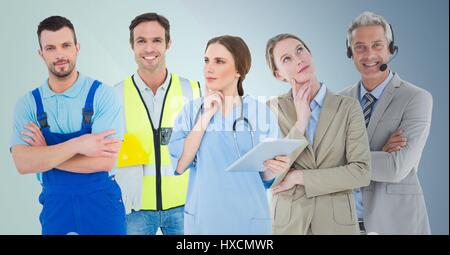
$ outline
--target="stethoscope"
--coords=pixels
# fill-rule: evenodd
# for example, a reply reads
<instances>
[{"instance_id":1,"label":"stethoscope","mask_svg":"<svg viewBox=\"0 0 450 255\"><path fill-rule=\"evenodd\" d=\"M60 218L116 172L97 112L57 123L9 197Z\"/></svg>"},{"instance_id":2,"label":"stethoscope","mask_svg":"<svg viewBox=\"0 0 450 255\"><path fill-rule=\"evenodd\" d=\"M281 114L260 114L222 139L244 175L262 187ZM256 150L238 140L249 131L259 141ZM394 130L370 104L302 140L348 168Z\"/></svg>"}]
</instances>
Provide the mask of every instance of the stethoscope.
<instances>
[{"instance_id":1,"label":"stethoscope","mask_svg":"<svg viewBox=\"0 0 450 255\"><path fill-rule=\"evenodd\" d=\"M238 145L236 131L237 124L242 121L244 125L247 124L251 137L252 149L254 146L254 131L252 126L248 119L245 117L243 112L244 106L243 101L243 97L239 97L241 102L241 106L240 117L237 118L233 123L233 134L235 149L239 157L241 157L240 149ZM194 126L197 122L201 112L203 112L203 107L204 105L202 101L200 108L197 112L194 123Z\"/></svg>"}]
</instances>

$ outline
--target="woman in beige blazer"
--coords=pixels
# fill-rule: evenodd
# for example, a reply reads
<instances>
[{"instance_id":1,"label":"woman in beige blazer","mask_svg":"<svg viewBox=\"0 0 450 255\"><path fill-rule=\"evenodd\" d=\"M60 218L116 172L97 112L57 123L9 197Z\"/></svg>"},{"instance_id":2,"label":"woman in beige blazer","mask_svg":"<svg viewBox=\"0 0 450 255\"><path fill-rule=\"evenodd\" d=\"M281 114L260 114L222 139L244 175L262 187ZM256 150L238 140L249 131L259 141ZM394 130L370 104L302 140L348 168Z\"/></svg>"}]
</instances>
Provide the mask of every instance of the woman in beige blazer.
<instances>
[{"instance_id":1,"label":"woman in beige blazer","mask_svg":"<svg viewBox=\"0 0 450 255\"><path fill-rule=\"evenodd\" d=\"M267 62L275 78L281 81L289 82L292 88L289 92L269 101L268 104L277 115L280 129L284 137L295 139L305 139L309 142L307 146L296 151L290 157L293 163L290 170L285 174L278 177L272 188L272 200L273 234L359 234L356 212L352 189L368 185L370 180L370 154L364 119L361 108L355 99L334 94L326 88L324 84L319 82L315 74L315 66L309 49L301 39L291 34L280 34L270 39L267 44L266 53Z\"/></svg>"}]
</instances>

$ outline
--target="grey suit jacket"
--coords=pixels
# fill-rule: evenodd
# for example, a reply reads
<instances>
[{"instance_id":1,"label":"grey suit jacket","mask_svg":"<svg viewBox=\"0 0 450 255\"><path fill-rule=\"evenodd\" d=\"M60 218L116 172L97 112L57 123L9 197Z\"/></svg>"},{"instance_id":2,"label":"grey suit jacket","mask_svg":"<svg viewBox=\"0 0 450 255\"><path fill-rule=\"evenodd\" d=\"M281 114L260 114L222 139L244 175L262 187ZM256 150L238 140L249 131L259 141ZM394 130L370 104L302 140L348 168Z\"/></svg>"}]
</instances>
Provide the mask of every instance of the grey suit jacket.
<instances>
[{"instance_id":1,"label":"grey suit jacket","mask_svg":"<svg viewBox=\"0 0 450 255\"><path fill-rule=\"evenodd\" d=\"M403 80L395 73L392 79L383 92L372 114L367 130L371 153L371 182L369 186L362 188L364 212L364 221L367 232L376 232L380 234L430 234L429 222L422 189L417 174L419 162L430 130L432 111L432 97L430 93ZM407 145L399 151L390 153L383 152L382 148L392 133L398 129L402 129L407 139ZM359 99L359 82L340 93Z\"/></svg>"}]
</instances>

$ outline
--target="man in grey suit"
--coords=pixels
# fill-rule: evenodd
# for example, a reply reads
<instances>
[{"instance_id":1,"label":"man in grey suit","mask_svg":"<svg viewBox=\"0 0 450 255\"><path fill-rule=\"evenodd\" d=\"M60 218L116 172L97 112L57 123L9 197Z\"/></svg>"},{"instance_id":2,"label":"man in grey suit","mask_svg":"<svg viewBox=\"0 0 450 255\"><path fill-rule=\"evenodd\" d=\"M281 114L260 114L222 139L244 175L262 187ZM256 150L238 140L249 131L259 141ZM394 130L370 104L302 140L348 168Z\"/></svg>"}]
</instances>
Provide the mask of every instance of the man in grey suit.
<instances>
[{"instance_id":1,"label":"man in grey suit","mask_svg":"<svg viewBox=\"0 0 450 255\"><path fill-rule=\"evenodd\" d=\"M340 93L358 99L363 109L371 152L371 162L372 175L370 185L355 191L358 217L361 221L360 226L362 231L371 232L376 232L380 234L430 234L430 228L423 193L417 174L419 162L430 130L432 111L432 97L429 92L401 79L398 75L388 68L387 64L396 54L398 49L394 42L394 35L391 26L383 17L370 12L363 12L351 24L347 33L347 54L349 58L353 58L354 64L361 76L361 81Z\"/></svg>"}]
</instances>

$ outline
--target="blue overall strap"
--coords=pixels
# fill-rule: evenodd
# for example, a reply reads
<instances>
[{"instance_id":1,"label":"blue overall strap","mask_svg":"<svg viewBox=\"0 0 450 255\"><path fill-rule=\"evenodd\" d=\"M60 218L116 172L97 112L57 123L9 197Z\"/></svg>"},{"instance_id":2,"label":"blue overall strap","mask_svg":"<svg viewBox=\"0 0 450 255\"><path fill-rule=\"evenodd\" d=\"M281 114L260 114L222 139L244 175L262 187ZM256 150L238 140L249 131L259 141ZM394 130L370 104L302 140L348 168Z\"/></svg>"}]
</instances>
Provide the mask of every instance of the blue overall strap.
<instances>
[{"instance_id":1,"label":"blue overall strap","mask_svg":"<svg viewBox=\"0 0 450 255\"><path fill-rule=\"evenodd\" d=\"M82 114L83 114L82 128L84 129L87 128L91 128L92 124L92 118L94 111L93 107L94 103L94 97L97 89L101 84L102 83L97 80L95 80L92 85L88 93L85 104Z\"/></svg>"},{"instance_id":2,"label":"blue overall strap","mask_svg":"<svg viewBox=\"0 0 450 255\"><path fill-rule=\"evenodd\" d=\"M38 88L37 88L32 91L32 94L34 98L36 104L37 118L41 129L48 127L47 116L45 111L44 110L42 101L40 93Z\"/></svg>"}]
</instances>

